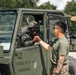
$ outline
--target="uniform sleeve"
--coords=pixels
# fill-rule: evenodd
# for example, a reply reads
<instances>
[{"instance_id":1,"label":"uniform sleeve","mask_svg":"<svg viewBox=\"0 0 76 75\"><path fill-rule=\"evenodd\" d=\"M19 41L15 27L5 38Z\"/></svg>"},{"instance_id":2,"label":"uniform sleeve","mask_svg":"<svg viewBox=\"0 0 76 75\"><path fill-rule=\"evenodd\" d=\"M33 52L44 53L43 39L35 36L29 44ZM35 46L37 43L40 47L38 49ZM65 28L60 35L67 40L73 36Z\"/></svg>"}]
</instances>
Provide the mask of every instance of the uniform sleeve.
<instances>
[{"instance_id":1,"label":"uniform sleeve","mask_svg":"<svg viewBox=\"0 0 76 75\"><path fill-rule=\"evenodd\" d=\"M51 47L53 46L53 42L51 40L49 43Z\"/></svg>"},{"instance_id":2,"label":"uniform sleeve","mask_svg":"<svg viewBox=\"0 0 76 75\"><path fill-rule=\"evenodd\" d=\"M49 42L49 43L51 47L55 44L58 39L57 38L55 39L54 40Z\"/></svg>"},{"instance_id":3,"label":"uniform sleeve","mask_svg":"<svg viewBox=\"0 0 76 75\"><path fill-rule=\"evenodd\" d=\"M66 44L62 42L60 42L59 47L59 55L67 55L67 44Z\"/></svg>"}]
</instances>

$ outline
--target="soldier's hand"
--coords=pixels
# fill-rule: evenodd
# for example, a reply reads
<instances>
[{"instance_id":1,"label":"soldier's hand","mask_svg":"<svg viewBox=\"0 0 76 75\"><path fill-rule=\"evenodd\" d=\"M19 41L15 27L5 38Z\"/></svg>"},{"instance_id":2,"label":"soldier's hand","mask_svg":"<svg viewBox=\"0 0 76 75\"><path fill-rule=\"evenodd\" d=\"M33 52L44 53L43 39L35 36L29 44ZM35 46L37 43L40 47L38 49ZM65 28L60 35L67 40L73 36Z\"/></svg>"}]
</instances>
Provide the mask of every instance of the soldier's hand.
<instances>
[{"instance_id":1,"label":"soldier's hand","mask_svg":"<svg viewBox=\"0 0 76 75\"><path fill-rule=\"evenodd\" d=\"M42 39L38 36L34 36L34 39L31 41L36 42L42 41L40 40Z\"/></svg>"}]
</instances>

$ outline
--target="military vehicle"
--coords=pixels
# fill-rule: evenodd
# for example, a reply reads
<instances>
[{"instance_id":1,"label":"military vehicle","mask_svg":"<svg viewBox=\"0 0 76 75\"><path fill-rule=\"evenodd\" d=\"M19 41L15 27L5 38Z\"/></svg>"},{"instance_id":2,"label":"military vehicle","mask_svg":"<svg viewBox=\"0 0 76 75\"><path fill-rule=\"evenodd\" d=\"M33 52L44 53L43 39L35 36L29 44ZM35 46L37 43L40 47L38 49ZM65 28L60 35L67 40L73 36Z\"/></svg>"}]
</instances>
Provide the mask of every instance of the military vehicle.
<instances>
[{"instance_id":1,"label":"military vehicle","mask_svg":"<svg viewBox=\"0 0 76 75\"><path fill-rule=\"evenodd\" d=\"M16 43L17 36L18 34L22 34L26 32L28 29L27 30L28 23L27 25L27 20L29 17L29 21L37 21L39 26L40 33L42 34L43 38L44 41L48 43L49 43L55 38L53 34L53 27L55 22L59 20L65 21L67 24L68 30L67 28L66 35L66 36L69 42L70 42L69 29L68 23L67 19L68 21L68 16L64 15L66 14L60 11L54 10L32 9L28 9L20 8L18 9L2 10L0 10L0 75L50 75L50 70L51 64L49 58L50 60L50 53L52 52L44 50L39 44L37 44L25 47L17 47L17 41ZM76 75L76 67L74 73L73 72L69 72L70 75ZM70 62L69 65L71 62L70 60ZM71 71L70 69L69 71ZM71 58L70 59L71 61Z\"/></svg>"}]
</instances>

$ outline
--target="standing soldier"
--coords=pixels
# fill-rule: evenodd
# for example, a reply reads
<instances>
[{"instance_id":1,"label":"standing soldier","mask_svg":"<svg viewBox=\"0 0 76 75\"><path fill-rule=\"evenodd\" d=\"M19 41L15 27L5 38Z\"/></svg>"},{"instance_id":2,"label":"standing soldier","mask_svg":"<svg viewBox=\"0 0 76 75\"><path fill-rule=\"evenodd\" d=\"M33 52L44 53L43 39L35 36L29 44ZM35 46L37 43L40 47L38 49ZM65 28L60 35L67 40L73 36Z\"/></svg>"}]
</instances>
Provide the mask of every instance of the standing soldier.
<instances>
[{"instance_id":1,"label":"standing soldier","mask_svg":"<svg viewBox=\"0 0 76 75\"><path fill-rule=\"evenodd\" d=\"M52 54L51 61L52 62L51 73L50 75L68 75L68 63L67 65L68 60L69 46L69 44L65 36L65 32L67 28L65 23L63 21L59 21L55 23L54 30L54 35L57 37L50 45L46 43L43 41L42 40L39 36L35 36L33 40L34 41L38 41L42 47L46 49L47 50L52 50Z\"/></svg>"}]
</instances>

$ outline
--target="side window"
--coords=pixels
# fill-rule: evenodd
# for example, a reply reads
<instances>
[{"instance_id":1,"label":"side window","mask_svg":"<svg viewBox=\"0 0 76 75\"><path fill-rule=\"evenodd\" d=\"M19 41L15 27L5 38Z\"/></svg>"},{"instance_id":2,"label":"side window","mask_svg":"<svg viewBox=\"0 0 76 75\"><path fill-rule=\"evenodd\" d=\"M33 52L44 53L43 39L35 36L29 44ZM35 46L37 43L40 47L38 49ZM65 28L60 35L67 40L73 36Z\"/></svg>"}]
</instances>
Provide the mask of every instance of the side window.
<instances>
[{"instance_id":1,"label":"side window","mask_svg":"<svg viewBox=\"0 0 76 75\"><path fill-rule=\"evenodd\" d=\"M54 26L55 22L56 22L60 20L64 21L65 23L65 17L62 15L50 14L48 14L48 23L49 27L48 25L50 31L48 31L49 36L46 37L49 37L48 40L50 43L53 39L54 40L55 37L53 31Z\"/></svg>"},{"instance_id":2,"label":"side window","mask_svg":"<svg viewBox=\"0 0 76 75\"><path fill-rule=\"evenodd\" d=\"M70 29L70 39L71 51L76 51L76 22L73 21L72 23L71 20L69 25Z\"/></svg>"},{"instance_id":3,"label":"side window","mask_svg":"<svg viewBox=\"0 0 76 75\"><path fill-rule=\"evenodd\" d=\"M43 40L43 15L41 19L41 15L27 14L23 14L22 20L20 28L18 32L17 43L17 48L28 47L33 45L36 43L32 42L32 41L35 35L37 35L41 37Z\"/></svg>"},{"instance_id":4,"label":"side window","mask_svg":"<svg viewBox=\"0 0 76 75\"><path fill-rule=\"evenodd\" d=\"M21 26L20 31L21 29L21 33L26 33L28 30L28 22L35 21L35 19L33 15L29 15L23 14L23 16Z\"/></svg>"}]
</instances>

